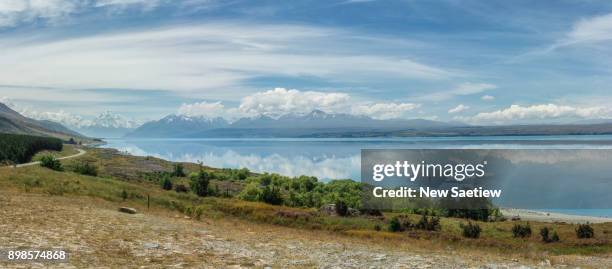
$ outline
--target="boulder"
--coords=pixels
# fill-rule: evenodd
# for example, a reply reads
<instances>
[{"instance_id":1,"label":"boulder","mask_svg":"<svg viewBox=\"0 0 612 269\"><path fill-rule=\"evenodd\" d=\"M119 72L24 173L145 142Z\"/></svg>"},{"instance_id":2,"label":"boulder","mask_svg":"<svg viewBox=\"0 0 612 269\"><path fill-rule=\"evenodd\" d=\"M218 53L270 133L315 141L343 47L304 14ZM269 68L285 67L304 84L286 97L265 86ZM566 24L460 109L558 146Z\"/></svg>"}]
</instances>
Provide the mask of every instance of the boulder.
<instances>
[{"instance_id":1,"label":"boulder","mask_svg":"<svg viewBox=\"0 0 612 269\"><path fill-rule=\"evenodd\" d=\"M119 212L130 214L136 214L137 212L137 210L133 208L125 207L120 207L119 210Z\"/></svg>"}]
</instances>

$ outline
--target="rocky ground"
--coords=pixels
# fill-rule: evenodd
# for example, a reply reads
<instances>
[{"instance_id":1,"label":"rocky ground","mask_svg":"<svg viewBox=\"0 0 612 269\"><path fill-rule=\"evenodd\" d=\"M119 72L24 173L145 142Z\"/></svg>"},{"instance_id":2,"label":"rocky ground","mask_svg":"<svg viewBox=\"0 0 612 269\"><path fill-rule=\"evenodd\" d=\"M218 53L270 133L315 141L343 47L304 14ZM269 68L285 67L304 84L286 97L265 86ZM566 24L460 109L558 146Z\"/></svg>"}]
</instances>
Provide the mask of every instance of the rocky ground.
<instances>
[{"instance_id":1,"label":"rocky ground","mask_svg":"<svg viewBox=\"0 0 612 269\"><path fill-rule=\"evenodd\" d=\"M550 267L550 260L531 262L508 257L462 253L450 249L442 252L433 252L425 250L411 250L409 245L401 247L388 245L324 232L305 231L268 225L254 224L232 219L206 219L198 221L167 211L150 211L139 209L140 213L133 215L117 212L117 204L86 198L72 198L0 191L0 249L11 247L42 248L61 247L71 252L70 263L58 264L12 263L0 262L0 268L210 268L436 268L519 268ZM610 263L610 259L596 260L592 258L586 262L597 267ZM554 267L566 267L554 263Z\"/></svg>"}]
</instances>

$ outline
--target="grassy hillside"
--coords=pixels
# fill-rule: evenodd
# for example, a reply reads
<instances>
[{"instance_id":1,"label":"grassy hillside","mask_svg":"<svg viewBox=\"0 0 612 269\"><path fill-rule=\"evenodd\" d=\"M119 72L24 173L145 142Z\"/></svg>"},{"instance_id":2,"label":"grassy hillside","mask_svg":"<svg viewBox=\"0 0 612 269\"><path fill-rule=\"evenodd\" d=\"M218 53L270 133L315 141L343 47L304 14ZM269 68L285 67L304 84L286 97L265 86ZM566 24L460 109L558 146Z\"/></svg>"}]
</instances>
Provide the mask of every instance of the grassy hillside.
<instances>
[{"instance_id":1,"label":"grassy hillside","mask_svg":"<svg viewBox=\"0 0 612 269\"><path fill-rule=\"evenodd\" d=\"M173 172L173 163L150 157L136 157L123 154L114 150L100 149L88 149L88 154L81 158L64 161L64 166L69 168L78 163L86 162L96 166L99 170L98 177L86 176L71 172L58 172L39 167L29 167L21 169L5 169L0 174L0 189L69 197L89 197L132 206L142 210L149 208L171 210L197 220L235 218L254 223L279 225L304 230L320 230L348 237L400 244L410 244L428 249L442 249L450 247L457 249L470 249L499 255L510 254L526 257L554 257L558 255L598 255L609 256L612 252L612 223L593 224L595 238L579 239L576 235L576 225L565 223L529 223L533 233L527 238L513 238L512 228L518 224L528 224L522 221L511 221L491 222L471 221L481 227L482 231L479 238L467 238L463 235L461 226L467 224L467 220L455 218L440 218L440 230L432 231L416 228L421 216L412 214L385 213L381 216L366 216L340 217L321 212L317 208L280 206L240 199L240 194L251 179L262 176L249 173L246 179L235 178L236 170L204 168L206 172L219 174L218 178L210 181L212 189L228 190L229 196L223 190L214 196L200 197L191 192L180 192L162 189L156 176ZM557 232L560 242L549 243L543 242L539 234L540 229L546 227ZM415 225L402 232L389 232L393 219L397 217ZM174 184L189 184L188 177L172 176ZM184 163L186 174L199 170L199 165Z\"/></svg>"},{"instance_id":2,"label":"grassy hillside","mask_svg":"<svg viewBox=\"0 0 612 269\"><path fill-rule=\"evenodd\" d=\"M48 150L61 151L63 146L61 140L57 138L10 134L0 134L0 163L24 163L30 161L33 156L38 152L44 150Z\"/></svg>"},{"instance_id":3,"label":"grassy hillside","mask_svg":"<svg viewBox=\"0 0 612 269\"><path fill-rule=\"evenodd\" d=\"M5 133L55 137L67 141L72 138L78 141L88 142L89 139L78 133L69 129L58 123L45 120L37 120L26 117L13 110L4 104L0 103L0 133Z\"/></svg>"}]
</instances>

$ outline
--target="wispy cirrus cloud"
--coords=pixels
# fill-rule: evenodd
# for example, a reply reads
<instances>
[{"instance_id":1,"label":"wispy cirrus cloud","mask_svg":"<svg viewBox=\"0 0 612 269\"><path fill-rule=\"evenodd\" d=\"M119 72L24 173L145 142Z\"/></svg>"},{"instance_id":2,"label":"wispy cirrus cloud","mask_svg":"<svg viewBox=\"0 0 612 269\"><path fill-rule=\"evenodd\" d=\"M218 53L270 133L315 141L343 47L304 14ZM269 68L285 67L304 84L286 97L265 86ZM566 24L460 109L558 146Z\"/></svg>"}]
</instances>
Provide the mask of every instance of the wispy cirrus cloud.
<instances>
[{"instance_id":1,"label":"wispy cirrus cloud","mask_svg":"<svg viewBox=\"0 0 612 269\"><path fill-rule=\"evenodd\" d=\"M13 40L0 44L0 48L12 53L0 55L0 84L47 86L65 88L104 88L165 89L175 91L225 91L239 87L247 80L261 76L316 77L333 81L363 81L388 78L401 79L435 80L453 77L453 72L400 57L390 57L372 52L366 54L361 51L351 51L350 39L351 33L336 29L291 25L264 25L224 22L193 25L182 25L162 28L116 32L50 40L38 40L29 36L27 40ZM328 39L332 36L344 36L346 40L330 44Z\"/></svg>"},{"instance_id":2,"label":"wispy cirrus cloud","mask_svg":"<svg viewBox=\"0 0 612 269\"><path fill-rule=\"evenodd\" d=\"M497 88L497 86L493 84L487 83L478 83L467 82L459 84L450 90L434 92L420 96L414 98L418 100L429 101L441 101L450 99L456 96L460 96L469 95L480 93Z\"/></svg>"}]
</instances>

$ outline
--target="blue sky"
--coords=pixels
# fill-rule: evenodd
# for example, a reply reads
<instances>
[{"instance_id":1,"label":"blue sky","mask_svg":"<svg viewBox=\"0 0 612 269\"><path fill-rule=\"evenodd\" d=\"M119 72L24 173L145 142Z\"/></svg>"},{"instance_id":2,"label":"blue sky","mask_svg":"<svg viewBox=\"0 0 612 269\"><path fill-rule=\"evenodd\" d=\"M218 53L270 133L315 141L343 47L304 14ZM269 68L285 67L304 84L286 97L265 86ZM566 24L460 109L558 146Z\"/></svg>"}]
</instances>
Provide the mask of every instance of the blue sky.
<instances>
[{"instance_id":1,"label":"blue sky","mask_svg":"<svg viewBox=\"0 0 612 269\"><path fill-rule=\"evenodd\" d=\"M0 6L0 98L28 116L61 120L73 116L90 117L107 110L140 120L156 119L172 113L232 118L262 114L276 115L320 109L325 111L365 115L377 118L421 118L482 124L573 122L588 119L612 119L612 109L608 108L612 98L612 1L289 1L139 0L3 0Z\"/></svg>"}]
</instances>

